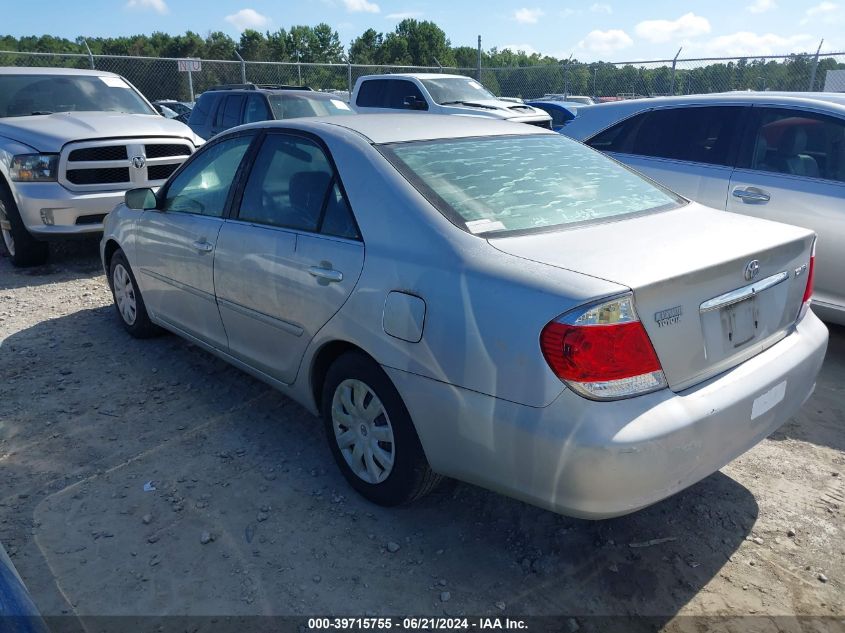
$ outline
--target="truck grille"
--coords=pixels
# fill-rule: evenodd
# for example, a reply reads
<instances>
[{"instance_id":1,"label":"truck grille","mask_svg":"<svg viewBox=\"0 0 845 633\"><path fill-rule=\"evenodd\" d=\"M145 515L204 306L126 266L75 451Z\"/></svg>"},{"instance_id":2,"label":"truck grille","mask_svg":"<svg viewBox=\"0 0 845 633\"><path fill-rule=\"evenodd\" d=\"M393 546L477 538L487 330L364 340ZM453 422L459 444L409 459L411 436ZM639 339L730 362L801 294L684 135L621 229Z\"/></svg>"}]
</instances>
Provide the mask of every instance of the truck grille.
<instances>
[{"instance_id":1,"label":"truck grille","mask_svg":"<svg viewBox=\"0 0 845 633\"><path fill-rule=\"evenodd\" d=\"M59 181L67 188L73 191L109 191L142 187L155 187L161 185L194 151L194 146L185 140L169 138L145 138L78 142L67 145L60 156Z\"/></svg>"}]
</instances>

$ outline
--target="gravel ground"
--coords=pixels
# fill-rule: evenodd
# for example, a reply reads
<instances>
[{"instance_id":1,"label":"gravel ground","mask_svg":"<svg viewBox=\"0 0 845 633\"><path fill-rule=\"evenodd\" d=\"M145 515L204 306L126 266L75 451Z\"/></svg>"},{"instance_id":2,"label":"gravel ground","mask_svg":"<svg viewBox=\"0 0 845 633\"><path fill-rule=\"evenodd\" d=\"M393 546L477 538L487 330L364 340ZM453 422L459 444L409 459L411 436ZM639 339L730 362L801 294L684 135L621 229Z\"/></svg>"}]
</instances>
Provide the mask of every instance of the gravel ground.
<instances>
[{"instance_id":1,"label":"gravel ground","mask_svg":"<svg viewBox=\"0 0 845 633\"><path fill-rule=\"evenodd\" d=\"M235 615L266 614L568 615L563 630L591 629L591 615L651 615L667 630L699 630L700 621L676 615L763 616L828 616L827 626L845 623L845 482L845 329L832 327L828 356L814 395L799 414L778 432L727 467L679 495L633 515L598 523L559 516L472 486L450 482L410 508L381 509L354 495L334 466L319 423L303 409L270 388L174 336L136 342L120 328L92 241L63 246L46 267L21 272L0 256L0 536L44 615Z\"/></svg>"}]
</instances>

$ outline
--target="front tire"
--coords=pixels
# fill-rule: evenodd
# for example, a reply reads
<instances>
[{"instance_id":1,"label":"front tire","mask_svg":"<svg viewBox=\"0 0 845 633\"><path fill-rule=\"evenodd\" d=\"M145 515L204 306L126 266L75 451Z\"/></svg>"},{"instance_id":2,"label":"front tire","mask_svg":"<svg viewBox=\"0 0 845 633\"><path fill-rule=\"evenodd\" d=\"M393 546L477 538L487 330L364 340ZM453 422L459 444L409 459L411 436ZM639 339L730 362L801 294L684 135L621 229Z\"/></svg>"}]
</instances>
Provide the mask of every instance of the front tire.
<instances>
[{"instance_id":1,"label":"front tire","mask_svg":"<svg viewBox=\"0 0 845 633\"><path fill-rule=\"evenodd\" d=\"M150 319L137 282L125 255L121 250L117 250L112 256L109 266L109 281L112 292L117 313L122 324L130 335L138 339L148 338L156 335L161 331Z\"/></svg>"},{"instance_id":2,"label":"front tire","mask_svg":"<svg viewBox=\"0 0 845 633\"><path fill-rule=\"evenodd\" d=\"M9 254L12 264L17 267L29 267L44 264L49 256L49 247L47 243L36 240L26 229L21 218L17 207L9 192L1 181L0 184L0 231L5 247Z\"/></svg>"},{"instance_id":3,"label":"front tire","mask_svg":"<svg viewBox=\"0 0 845 633\"><path fill-rule=\"evenodd\" d=\"M363 354L351 352L339 357L330 368L325 379L322 395L322 412L326 434L334 458L343 475L353 488L368 500L383 506L394 506L413 501L429 493L442 481L442 477L431 470L408 412L398 392L388 377L377 363Z\"/></svg>"}]
</instances>

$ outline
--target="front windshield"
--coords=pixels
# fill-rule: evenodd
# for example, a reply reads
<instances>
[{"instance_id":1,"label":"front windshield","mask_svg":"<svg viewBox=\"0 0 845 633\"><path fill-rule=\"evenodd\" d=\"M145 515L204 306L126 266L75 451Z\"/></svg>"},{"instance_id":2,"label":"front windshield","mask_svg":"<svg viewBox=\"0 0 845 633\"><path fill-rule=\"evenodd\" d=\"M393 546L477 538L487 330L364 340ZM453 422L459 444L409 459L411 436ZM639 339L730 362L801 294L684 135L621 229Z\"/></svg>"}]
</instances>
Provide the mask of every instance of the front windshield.
<instances>
[{"instance_id":1,"label":"front windshield","mask_svg":"<svg viewBox=\"0 0 845 633\"><path fill-rule=\"evenodd\" d=\"M446 78L426 79L421 80L435 102L442 105L444 104L496 99L494 95L476 81L468 77L444 77Z\"/></svg>"},{"instance_id":2,"label":"front windshield","mask_svg":"<svg viewBox=\"0 0 845 633\"><path fill-rule=\"evenodd\" d=\"M275 119L284 119L306 117L344 115L354 114L352 110L348 104L340 99L333 99L313 98L301 95L282 95L270 94L268 98Z\"/></svg>"},{"instance_id":3,"label":"front windshield","mask_svg":"<svg viewBox=\"0 0 845 633\"><path fill-rule=\"evenodd\" d=\"M637 174L594 150L560 135L532 135L524 136L493 137L415 142L381 146L382 152L433 205L456 224L475 234L538 230L675 207L683 203L682 199L656 186Z\"/></svg>"},{"instance_id":4,"label":"front windshield","mask_svg":"<svg viewBox=\"0 0 845 633\"><path fill-rule=\"evenodd\" d=\"M0 75L0 117L15 117L78 111L104 111L151 115L157 113L148 106L140 95L121 78L110 76L64 75Z\"/></svg>"}]
</instances>

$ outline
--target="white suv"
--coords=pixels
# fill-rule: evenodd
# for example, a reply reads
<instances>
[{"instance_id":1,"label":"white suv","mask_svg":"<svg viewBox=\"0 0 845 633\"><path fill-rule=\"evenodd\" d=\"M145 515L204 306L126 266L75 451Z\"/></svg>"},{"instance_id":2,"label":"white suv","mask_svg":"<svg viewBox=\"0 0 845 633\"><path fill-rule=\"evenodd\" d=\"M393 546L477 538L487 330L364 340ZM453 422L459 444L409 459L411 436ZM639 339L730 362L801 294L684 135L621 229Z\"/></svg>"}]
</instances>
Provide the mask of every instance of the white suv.
<instances>
[{"instance_id":1,"label":"white suv","mask_svg":"<svg viewBox=\"0 0 845 633\"><path fill-rule=\"evenodd\" d=\"M161 185L203 141L184 124L160 116L143 96L119 75L99 71L56 68L0 68L0 231L14 266L28 266L42 264L49 255L47 241L101 232L103 218L123 199L125 191L132 188Z\"/></svg>"},{"instance_id":2,"label":"white suv","mask_svg":"<svg viewBox=\"0 0 845 633\"><path fill-rule=\"evenodd\" d=\"M523 104L499 99L478 82L468 76L440 74L392 74L362 76L357 81L350 101L358 113L382 113L408 111L421 113L478 116L531 124L551 129L551 118L545 111Z\"/></svg>"}]
</instances>

